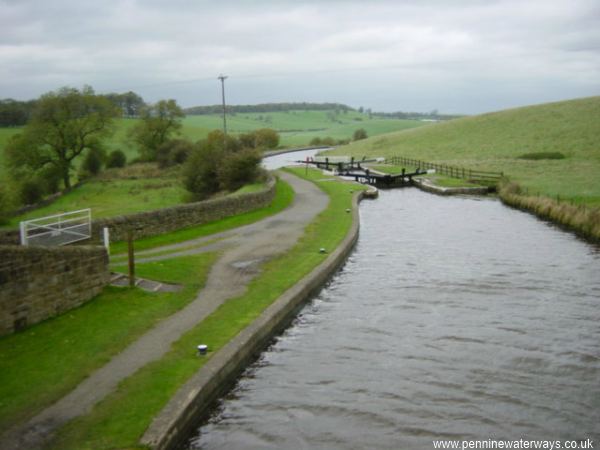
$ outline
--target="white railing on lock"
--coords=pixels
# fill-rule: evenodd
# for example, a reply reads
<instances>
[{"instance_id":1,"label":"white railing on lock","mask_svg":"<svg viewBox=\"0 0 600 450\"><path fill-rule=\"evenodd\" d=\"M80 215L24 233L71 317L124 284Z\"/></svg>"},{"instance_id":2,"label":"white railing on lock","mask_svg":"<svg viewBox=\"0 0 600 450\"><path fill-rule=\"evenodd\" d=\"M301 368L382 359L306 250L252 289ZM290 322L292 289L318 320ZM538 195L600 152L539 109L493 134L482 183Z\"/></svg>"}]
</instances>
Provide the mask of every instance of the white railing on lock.
<instances>
[{"instance_id":1,"label":"white railing on lock","mask_svg":"<svg viewBox=\"0 0 600 450\"><path fill-rule=\"evenodd\" d=\"M50 246L61 246L91 238L91 209L87 209L64 213L26 221L20 222L20 230L21 244L25 246L33 245Z\"/></svg>"}]
</instances>

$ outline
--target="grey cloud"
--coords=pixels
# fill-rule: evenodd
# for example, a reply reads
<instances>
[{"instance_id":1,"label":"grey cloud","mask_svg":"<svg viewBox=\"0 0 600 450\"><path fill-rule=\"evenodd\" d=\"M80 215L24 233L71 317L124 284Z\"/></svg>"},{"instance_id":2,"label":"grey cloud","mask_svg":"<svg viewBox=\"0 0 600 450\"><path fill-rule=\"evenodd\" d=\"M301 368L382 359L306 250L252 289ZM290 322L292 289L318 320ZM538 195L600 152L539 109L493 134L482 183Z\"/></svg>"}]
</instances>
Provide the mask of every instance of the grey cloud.
<instances>
[{"instance_id":1,"label":"grey cloud","mask_svg":"<svg viewBox=\"0 0 600 450\"><path fill-rule=\"evenodd\" d=\"M0 31L0 97L29 98L66 84L76 85L91 84L99 90L134 89L150 100L174 96L184 105L218 102L216 74L227 72L230 102L289 100L336 101L382 109L443 110L466 113L584 95L594 95L600 92L600 10L594 1L576 0L418 1L377 0L372 2L344 1L241 1L215 2L192 0L160 1L156 0L85 2L70 0L34 0L14 1L0 0L2 15Z\"/></svg>"}]
</instances>

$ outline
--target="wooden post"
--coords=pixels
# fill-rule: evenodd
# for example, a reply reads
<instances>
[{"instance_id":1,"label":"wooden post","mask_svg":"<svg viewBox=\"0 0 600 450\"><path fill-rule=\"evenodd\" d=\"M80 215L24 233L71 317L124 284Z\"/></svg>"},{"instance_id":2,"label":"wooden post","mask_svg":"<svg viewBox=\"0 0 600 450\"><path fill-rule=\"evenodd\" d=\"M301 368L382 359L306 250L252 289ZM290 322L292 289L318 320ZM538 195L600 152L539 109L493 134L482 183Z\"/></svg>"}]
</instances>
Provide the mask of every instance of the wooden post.
<instances>
[{"instance_id":1,"label":"wooden post","mask_svg":"<svg viewBox=\"0 0 600 450\"><path fill-rule=\"evenodd\" d=\"M129 280L129 286L134 288L135 284L135 266L134 255L133 236L132 232L128 231L127 235L128 247L128 258Z\"/></svg>"}]
</instances>

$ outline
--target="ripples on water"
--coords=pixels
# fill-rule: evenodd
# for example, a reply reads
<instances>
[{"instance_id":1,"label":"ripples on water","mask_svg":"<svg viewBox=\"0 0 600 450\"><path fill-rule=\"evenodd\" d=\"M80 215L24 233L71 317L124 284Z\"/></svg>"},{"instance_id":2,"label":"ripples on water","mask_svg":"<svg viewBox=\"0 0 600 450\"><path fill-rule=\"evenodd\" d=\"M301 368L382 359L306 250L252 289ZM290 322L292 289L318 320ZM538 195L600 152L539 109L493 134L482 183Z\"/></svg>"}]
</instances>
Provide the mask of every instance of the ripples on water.
<instances>
[{"instance_id":1,"label":"ripples on water","mask_svg":"<svg viewBox=\"0 0 600 450\"><path fill-rule=\"evenodd\" d=\"M189 448L216 449L367 449L432 448L432 439L600 439L600 253L598 249L526 214L507 208L497 201L462 198L442 198L411 189L382 191L379 199L361 204L361 233L357 247L344 268L249 371L219 410L189 443Z\"/></svg>"}]
</instances>

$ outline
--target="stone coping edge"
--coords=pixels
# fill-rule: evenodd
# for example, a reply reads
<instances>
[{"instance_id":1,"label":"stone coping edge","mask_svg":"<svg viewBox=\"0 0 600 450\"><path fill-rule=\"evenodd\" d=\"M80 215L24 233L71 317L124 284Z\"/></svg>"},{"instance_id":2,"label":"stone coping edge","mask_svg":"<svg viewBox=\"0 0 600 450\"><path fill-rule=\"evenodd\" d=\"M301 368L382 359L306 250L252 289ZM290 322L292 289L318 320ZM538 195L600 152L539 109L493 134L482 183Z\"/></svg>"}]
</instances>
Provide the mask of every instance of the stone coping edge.
<instances>
[{"instance_id":1,"label":"stone coping edge","mask_svg":"<svg viewBox=\"0 0 600 450\"><path fill-rule=\"evenodd\" d=\"M442 195L486 195L492 191L487 187L459 187L455 188L438 186L433 184L425 179L416 179L416 177L413 181L414 185L420 189L426 192Z\"/></svg>"},{"instance_id":2,"label":"stone coping edge","mask_svg":"<svg viewBox=\"0 0 600 450\"><path fill-rule=\"evenodd\" d=\"M342 242L324 261L301 280L285 292L272 304L264 310L259 317L222 348L180 388L163 409L153 420L140 442L154 450L173 450L184 441L203 418L211 411L215 401L229 391L241 374L271 342L272 338L285 329L296 315L302 305L314 296L343 264L355 245L359 232L359 220L358 203L364 198L376 198L378 192L375 188L367 191L358 191L353 198L353 221L350 229Z\"/></svg>"}]
</instances>

